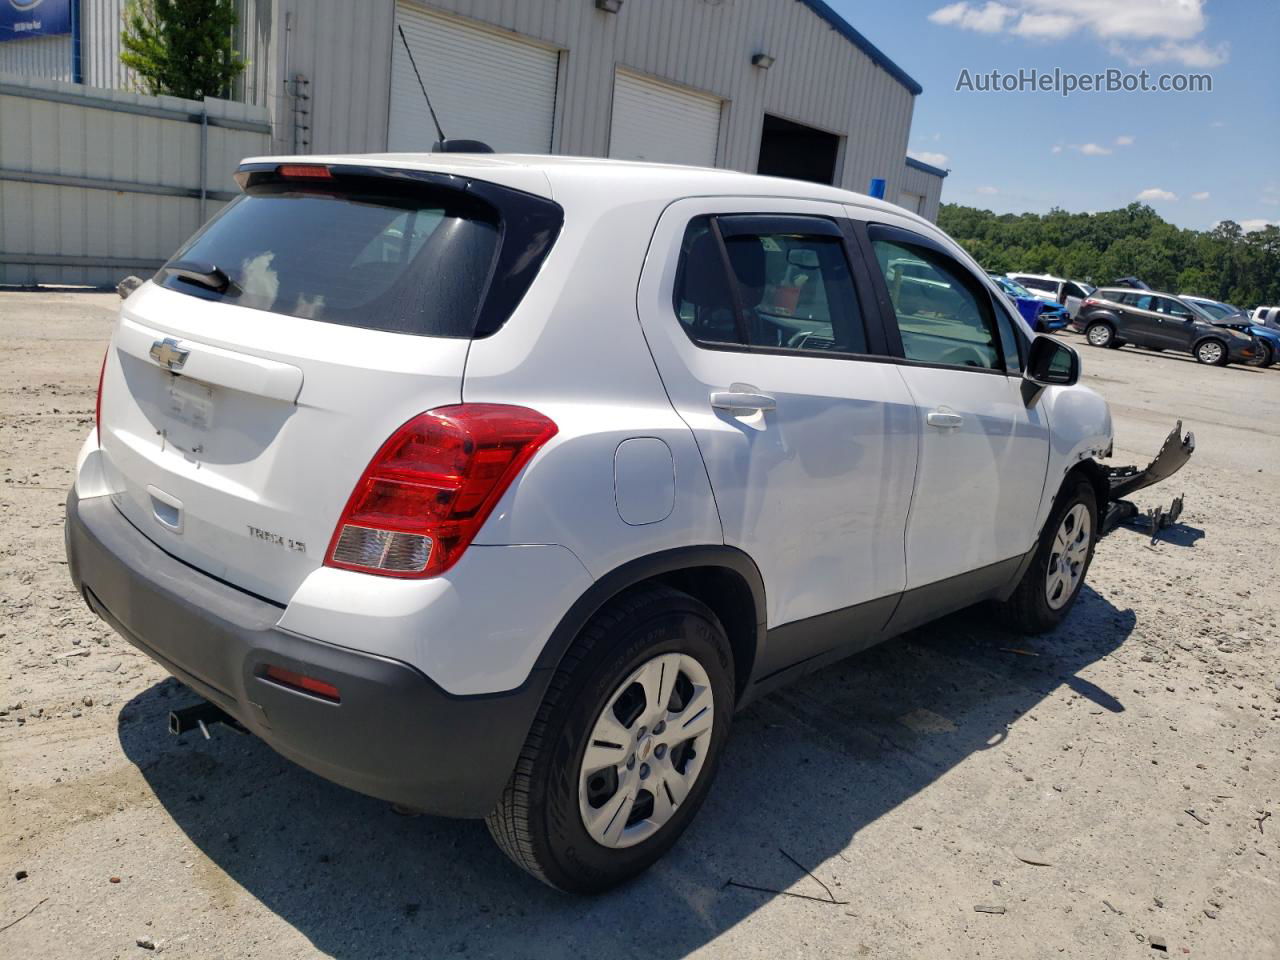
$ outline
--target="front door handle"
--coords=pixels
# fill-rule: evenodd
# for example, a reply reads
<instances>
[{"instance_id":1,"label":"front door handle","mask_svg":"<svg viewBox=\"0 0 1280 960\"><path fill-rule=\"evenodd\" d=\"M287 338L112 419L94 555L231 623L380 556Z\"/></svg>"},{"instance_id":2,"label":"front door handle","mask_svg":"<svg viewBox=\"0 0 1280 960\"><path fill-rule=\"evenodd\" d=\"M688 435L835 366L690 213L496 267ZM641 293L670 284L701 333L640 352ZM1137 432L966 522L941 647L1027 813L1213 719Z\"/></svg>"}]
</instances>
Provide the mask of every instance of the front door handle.
<instances>
[{"instance_id":1,"label":"front door handle","mask_svg":"<svg viewBox=\"0 0 1280 960\"><path fill-rule=\"evenodd\" d=\"M927 423L931 426L943 429L956 428L960 427L963 423L963 416L952 411L946 410L932 410L927 415Z\"/></svg>"},{"instance_id":2,"label":"front door handle","mask_svg":"<svg viewBox=\"0 0 1280 960\"><path fill-rule=\"evenodd\" d=\"M776 410L776 401L774 397L758 392L744 384L733 384L729 390L712 392L710 396L711 406L715 409L725 411L735 415L750 414L756 412L770 412Z\"/></svg>"}]
</instances>

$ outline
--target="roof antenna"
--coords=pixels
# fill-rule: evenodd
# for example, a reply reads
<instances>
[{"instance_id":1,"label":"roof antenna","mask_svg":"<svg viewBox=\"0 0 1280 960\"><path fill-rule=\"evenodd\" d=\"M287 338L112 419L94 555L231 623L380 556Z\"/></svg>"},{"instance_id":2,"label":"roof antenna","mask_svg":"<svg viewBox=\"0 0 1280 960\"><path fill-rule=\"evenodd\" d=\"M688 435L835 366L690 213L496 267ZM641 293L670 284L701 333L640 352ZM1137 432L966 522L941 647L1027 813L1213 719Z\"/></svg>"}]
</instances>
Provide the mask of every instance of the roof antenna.
<instances>
[{"instance_id":1,"label":"roof antenna","mask_svg":"<svg viewBox=\"0 0 1280 960\"><path fill-rule=\"evenodd\" d=\"M432 105L402 26L397 24L398 31L425 100L439 139L433 146L432 152L458 152L493 153L492 148L480 141L472 140L459 140L451 141L447 139Z\"/></svg>"}]
</instances>

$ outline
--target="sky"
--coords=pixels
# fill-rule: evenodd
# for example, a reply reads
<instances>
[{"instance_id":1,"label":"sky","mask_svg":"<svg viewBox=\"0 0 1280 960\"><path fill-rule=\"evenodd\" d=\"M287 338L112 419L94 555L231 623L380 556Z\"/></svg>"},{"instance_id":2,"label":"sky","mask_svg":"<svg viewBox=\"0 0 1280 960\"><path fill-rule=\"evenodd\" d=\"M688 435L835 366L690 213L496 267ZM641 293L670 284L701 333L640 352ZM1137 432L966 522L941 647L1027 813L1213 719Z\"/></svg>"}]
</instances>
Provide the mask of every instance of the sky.
<instances>
[{"instance_id":1,"label":"sky","mask_svg":"<svg viewBox=\"0 0 1280 960\"><path fill-rule=\"evenodd\" d=\"M943 201L1005 212L1101 211L1141 200L1181 228L1208 229L1228 218L1252 230L1280 219L1280 3L1275 0L963 0L828 0L831 6L925 88L916 100L909 154L952 171L943 187ZM1078 74L1149 71L1152 84L1163 74L1208 74L1212 92L1075 92L1067 98L1056 92L981 92L979 75L1036 69L1051 74L1055 68Z\"/></svg>"}]
</instances>

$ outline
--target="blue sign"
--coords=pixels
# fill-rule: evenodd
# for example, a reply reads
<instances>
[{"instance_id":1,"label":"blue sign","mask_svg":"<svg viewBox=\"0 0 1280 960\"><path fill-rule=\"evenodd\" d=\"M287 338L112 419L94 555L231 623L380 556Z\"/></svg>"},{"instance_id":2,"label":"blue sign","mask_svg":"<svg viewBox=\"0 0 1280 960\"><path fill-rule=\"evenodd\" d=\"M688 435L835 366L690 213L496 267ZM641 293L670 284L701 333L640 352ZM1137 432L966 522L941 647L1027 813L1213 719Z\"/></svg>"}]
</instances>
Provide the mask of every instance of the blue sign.
<instances>
[{"instance_id":1,"label":"blue sign","mask_svg":"<svg viewBox=\"0 0 1280 960\"><path fill-rule=\"evenodd\" d=\"M79 0L0 0L0 42L23 39L31 37L72 34L73 30L73 4Z\"/></svg>"}]
</instances>

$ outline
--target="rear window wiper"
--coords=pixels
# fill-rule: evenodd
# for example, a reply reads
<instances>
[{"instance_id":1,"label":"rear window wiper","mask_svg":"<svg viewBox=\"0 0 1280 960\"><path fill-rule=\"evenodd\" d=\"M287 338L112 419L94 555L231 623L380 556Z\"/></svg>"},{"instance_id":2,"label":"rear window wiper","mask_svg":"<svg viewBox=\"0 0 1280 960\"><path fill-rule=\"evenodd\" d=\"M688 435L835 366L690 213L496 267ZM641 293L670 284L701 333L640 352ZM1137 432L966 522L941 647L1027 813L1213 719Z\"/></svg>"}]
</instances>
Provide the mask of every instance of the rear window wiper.
<instances>
[{"instance_id":1,"label":"rear window wiper","mask_svg":"<svg viewBox=\"0 0 1280 960\"><path fill-rule=\"evenodd\" d=\"M203 287L217 293L237 295L242 291L223 270L211 262L190 260L167 263L164 269L181 280Z\"/></svg>"}]
</instances>

